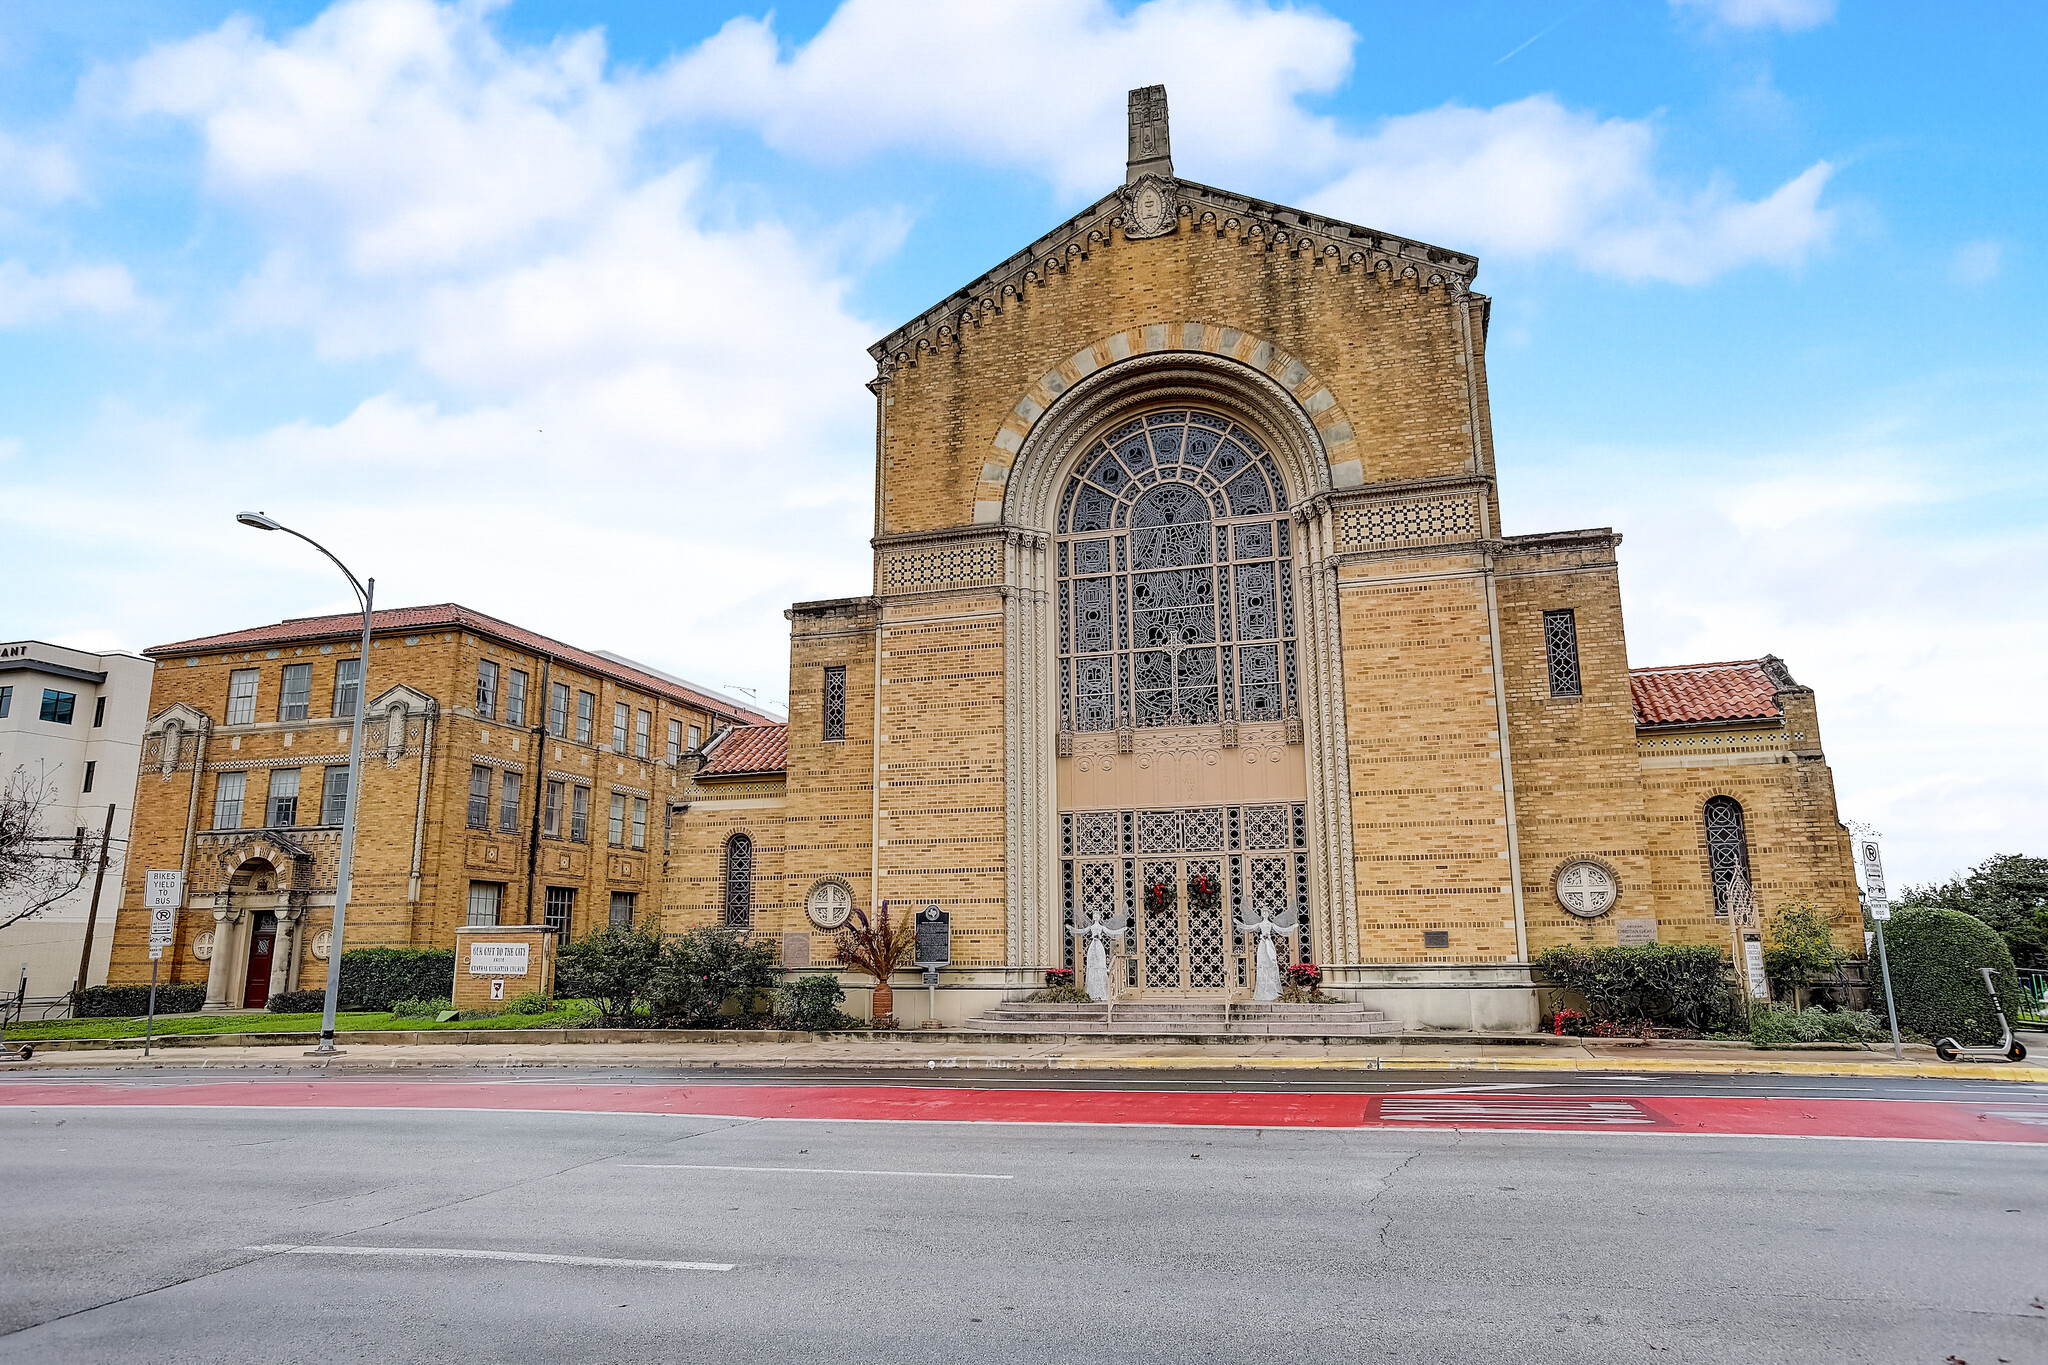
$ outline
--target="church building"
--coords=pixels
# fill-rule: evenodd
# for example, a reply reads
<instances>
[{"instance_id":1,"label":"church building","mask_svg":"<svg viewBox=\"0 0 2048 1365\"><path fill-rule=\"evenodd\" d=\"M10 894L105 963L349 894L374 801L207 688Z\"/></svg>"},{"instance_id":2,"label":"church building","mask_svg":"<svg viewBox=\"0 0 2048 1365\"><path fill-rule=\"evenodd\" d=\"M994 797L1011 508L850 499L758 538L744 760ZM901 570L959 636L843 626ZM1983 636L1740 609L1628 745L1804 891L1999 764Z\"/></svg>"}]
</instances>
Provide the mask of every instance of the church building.
<instances>
[{"instance_id":1,"label":"church building","mask_svg":"<svg viewBox=\"0 0 2048 1365\"><path fill-rule=\"evenodd\" d=\"M942 1020L965 1021L1076 959L1076 931L1095 921L1128 923L1116 969L1123 997L1243 997L1244 921L1295 923L1286 955L1322 966L1326 989L1416 1027L1530 1029L1538 1022L1529 958L1552 944L1729 943L1729 906L1811 901L1830 915L1844 947L1861 948L1851 855L1819 737L1815 699L1777 658L1630 670L1621 611L1617 533L1607 527L1512 536L1503 533L1485 366L1491 301L1473 290L1475 257L1177 177L1162 86L1130 93L1126 183L877 343L873 583L864 595L792 606L789 722L733 728L691 763L671 829L663 926L721 924L779 935L786 967L825 966L848 905L948 911L953 950L934 997ZM904 990L898 1017L921 1020L927 992Z\"/></svg>"}]
</instances>

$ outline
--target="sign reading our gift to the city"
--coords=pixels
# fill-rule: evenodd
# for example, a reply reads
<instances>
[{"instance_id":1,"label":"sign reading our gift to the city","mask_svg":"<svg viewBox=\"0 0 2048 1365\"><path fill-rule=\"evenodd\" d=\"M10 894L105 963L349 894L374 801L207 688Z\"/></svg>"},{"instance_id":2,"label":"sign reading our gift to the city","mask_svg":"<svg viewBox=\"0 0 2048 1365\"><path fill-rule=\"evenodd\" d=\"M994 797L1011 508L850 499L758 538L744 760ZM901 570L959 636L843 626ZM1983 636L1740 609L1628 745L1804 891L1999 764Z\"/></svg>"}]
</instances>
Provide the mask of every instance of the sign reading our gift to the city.
<instances>
[{"instance_id":1,"label":"sign reading our gift to the city","mask_svg":"<svg viewBox=\"0 0 2048 1365\"><path fill-rule=\"evenodd\" d=\"M469 974L479 976L524 976L529 974L530 944L523 942L483 942L469 944Z\"/></svg>"}]
</instances>

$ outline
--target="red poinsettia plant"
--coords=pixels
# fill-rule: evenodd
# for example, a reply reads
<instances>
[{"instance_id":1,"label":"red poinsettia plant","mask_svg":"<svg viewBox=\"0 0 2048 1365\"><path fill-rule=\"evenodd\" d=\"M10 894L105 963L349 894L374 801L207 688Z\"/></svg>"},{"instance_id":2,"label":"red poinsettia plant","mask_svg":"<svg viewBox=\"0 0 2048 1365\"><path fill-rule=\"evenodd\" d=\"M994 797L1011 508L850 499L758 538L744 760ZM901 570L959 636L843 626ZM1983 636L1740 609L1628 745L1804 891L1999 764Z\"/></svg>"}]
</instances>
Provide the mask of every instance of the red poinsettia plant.
<instances>
[{"instance_id":1,"label":"red poinsettia plant","mask_svg":"<svg viewBox=\"0 0 2048 1365\"><path fill-rule=\"evenodd\" d=\"M1585 1036L1588 1028L1586 1019L1583 1012L1567 1008L1558 1010L1553 1017L1552 1026L1553 1034L1557 1036Z\"/></svg>"},{"instance_id":2,"label":"red poinsettia plant","mask_svg":"<svg viewBox=\"0 0 2048 1365\"><path fill-rule=\"evenodd\" d=\"M1050 987L1067 987L1073 985L1075 978L1074 968L1048 968L1044 974L1045 984Z\"/></svg>"},{"instance_id":3,"label":"red poinsettia plant","mask_svg":"<svg viewBox=\"0 0 2048 1365\"><path fill-rule=\"evenodd\" d=\"M1323 973L1320 967L1313 963L1299 963L1288 966L1285 973L1288 984L1307 990L1316 990L1320 985Z\"/></svg>"},{"instance_id":4,"label":"red poinsettia plant","mask_svg":"<svg viewBox=\"0 0 2048 1365\"><path fill-rule=\"evenodd\" d=\"M1191 908L1204 911L1214 909L1220 902L1220 884L1215 874L1199 873L1189 879L1188 887Z\"/></svg>"}]
</instances>

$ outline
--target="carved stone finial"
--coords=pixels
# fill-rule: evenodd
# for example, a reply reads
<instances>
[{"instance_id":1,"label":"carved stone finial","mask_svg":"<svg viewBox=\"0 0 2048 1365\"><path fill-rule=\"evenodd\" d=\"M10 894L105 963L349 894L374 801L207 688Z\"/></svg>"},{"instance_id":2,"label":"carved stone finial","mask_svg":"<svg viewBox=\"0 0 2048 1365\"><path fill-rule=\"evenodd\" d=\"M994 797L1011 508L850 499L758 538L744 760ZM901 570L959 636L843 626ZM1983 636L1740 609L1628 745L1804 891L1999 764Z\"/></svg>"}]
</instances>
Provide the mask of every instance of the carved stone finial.
<instances>
[{"instance_id":1,"label":"carved stone finial","mask_svg":"<svg viewBox=\"0 0 2048 1365\"><path fill-rule=\"evenodd\" d=\"M1169 179L1173 176L1170 148L1166 89L1162 84L1130 90L1128 100L1129 135L1126 184L1133 185L1143 176L1150 174Z\"/></svg>"}]
</instances>

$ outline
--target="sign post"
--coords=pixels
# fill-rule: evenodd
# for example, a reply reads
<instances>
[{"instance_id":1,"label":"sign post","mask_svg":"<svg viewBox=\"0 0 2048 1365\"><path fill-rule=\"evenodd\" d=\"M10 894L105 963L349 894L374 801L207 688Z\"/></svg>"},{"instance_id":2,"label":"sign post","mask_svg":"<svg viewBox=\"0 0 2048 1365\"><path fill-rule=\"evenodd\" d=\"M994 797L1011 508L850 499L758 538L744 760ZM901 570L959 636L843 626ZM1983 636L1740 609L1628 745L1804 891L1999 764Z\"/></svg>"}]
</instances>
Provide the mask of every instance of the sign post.
<instances>
[{"instance_id":1,"label":"sign post","mask_svg":"<svg viewBox=\"0 0 2048 1365\"><path fill-rule=\"evenodd\" d=\"M151 914L149 946L152 973L146 1024L144 1057L149 1057L153 1043L153 1027L160 960L164 950L174 943L177 912L183 901L184 873L177 869L152 869L145 872L144 906Z\"/></svg>"},{"instance_id":2,"label":"sign post","mask_svg":"<svg viewBox=\"0 0 2048 1365\"><path fill-rule=\"evenodd\" d=\"M950 914L934 903L926 906L917 914L915 922L915 946L917 965L921 968L928 993L928 1013L926 1027L938 1027L935 992L940 968L950 965Z\"/></svg>"},{"instance_id":3,"label":"sign post","mask_svg":"<svg viewBox=\"0 0 2048 1365\"><path fill-rule=\"evenodd\" d=\"M1884 878L1878 841L1873 837L1860 837L1857 842L1857 864L1863 874L1866 907L1875 926L1875 937L1896 1058L1903 1061L1903 1048L1896 1017L1896 1007L1890 983L1883 927L1890 917L1888 894Z\"/></svg>"}]
</instances>

